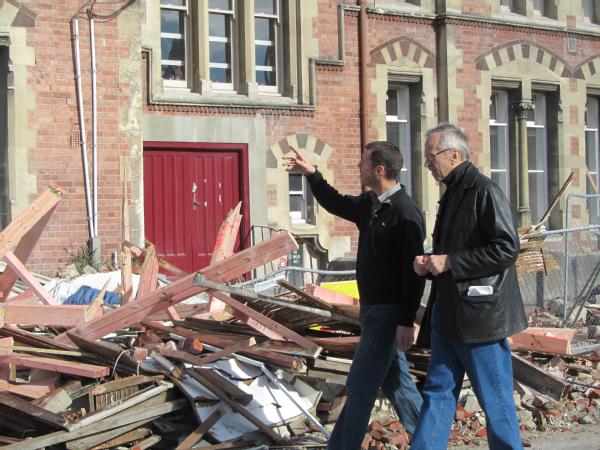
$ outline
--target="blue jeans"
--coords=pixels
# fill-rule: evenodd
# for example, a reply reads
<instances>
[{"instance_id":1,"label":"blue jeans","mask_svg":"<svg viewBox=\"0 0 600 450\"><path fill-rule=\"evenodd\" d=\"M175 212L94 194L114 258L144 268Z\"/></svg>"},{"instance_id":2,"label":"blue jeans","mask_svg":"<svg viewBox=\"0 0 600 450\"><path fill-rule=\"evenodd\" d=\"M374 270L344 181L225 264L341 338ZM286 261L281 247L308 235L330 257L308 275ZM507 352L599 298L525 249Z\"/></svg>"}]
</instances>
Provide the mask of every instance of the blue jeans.
<instances>
[{"instance_id":1,"label":"blue jeans","mask_svg":"<svg viewBox=\"0 0 600 450\"><path fill-rule=\"evenodd\" d=\"M493 450L523 449L513 395L513 382L511 352L506 339L478 344L465 344L448 340L440 334L440 316L434 306L432 317L431 356L425 385L422 393L424 401L419 422L412 441L411 450L431 450L446 449L465 371L468 376L476 396L486 415L489 448Z\"/></svg>"},{"instance_id":2,"label":"blue jeans","mask_svg":"<svg viewBox=\"0 0 600 450\"><path fill-rule=\"evenodd\" d=\"M409 367L404 353L399 351L396 342L396 326L402 305L382 304L384 305L360 305L360 315L361 337L351 366L346 385L347 399L326 447L330 450L359 450L368 426L371 412L380 387L393 406L405 428L412 433L415 429L422 400L409 373Z\"/></svg>"}]
</instances>

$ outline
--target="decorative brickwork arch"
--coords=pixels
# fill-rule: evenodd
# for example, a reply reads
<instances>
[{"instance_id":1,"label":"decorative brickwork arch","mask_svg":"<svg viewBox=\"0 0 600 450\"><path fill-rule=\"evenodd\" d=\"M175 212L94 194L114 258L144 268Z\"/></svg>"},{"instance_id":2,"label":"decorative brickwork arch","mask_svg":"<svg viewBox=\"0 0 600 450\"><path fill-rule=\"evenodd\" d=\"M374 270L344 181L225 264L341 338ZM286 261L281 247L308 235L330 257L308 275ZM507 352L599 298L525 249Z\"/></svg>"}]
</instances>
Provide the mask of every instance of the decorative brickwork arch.
<instances>
[{"instance_id":1,"label":"decorative brickwork arch","mask_svg":"<svg viewBox=\"0 0 600 450\"><path fill-rule=\"evenodd\" d=\"M12 27L34 27L37 14L30 8L25 5L21 2L14 0L12 1L0 1L0 18L5 23L10 23Z\"/></svg>"},{"instance_id":2,"label":"decorative brickwork arch","mask_svg":"<svg viewBox=\"0 0 600 450\"><path fill-rule=\"evenodd\" d=\"M333 247L337 248L332 254L341 256L351 248L349 238L344 237L341 244L340 239L330 235L330 229L334 220L334 216L326 212L324 208L317 208L315 224L305 224L299 226L291 221L289 210L289 175L283 168L281 163L283 155L290 151L292 146L300 150L305 157L318 168L325 178L331 183L335 183L334 175L328 163L333 152L333 148L316 136L306 133L295 133L280 140L267 149L266 160L266 175L267 183L266 196L268 226L278 229L286 229L298 235L318 236L318 243L332 252Z\"/></svg>"},{"instance_id":3,"label":"decorative brickwork arch","mask_svg":"<svg viewBox=\"0 0 600 450\"><path fill-rule=\"evenodd\" d=\"M597 77L600 73L600 53L590 57L575 67L573 71L573 77L581 79L588 79L593 77Z\"/></svg>"},{"instance_id":4,"label":"decorative brickwork arch","mask_svg":"<svg viewBox=\"0 0 600 450\"><path fill-rule=\"evenodd\" d=\"M391 40L377 47L370 52L371 62L375 64L389 64L401 59L407 59L415 63L419 67L434 68L435 64L435 58L433 52L428 49L416 41L407 37L399 37Z\"/></svg>"},{"instance_id":5,"label":"decorative brickwork arch","mask_svg":"<svg viewBox=\"0 0 600 450\"><path fill-rule=\"evenodd\" d=\"M496 68L513 61L524 60L534 63L540 64L558 76L570 78L575 76L572 69L567 62L553 52L543 47L528 41L520 40L498 46L477 58L475 61L477 69L484 71L492 71Z\"/></svg>"}]
</instances>

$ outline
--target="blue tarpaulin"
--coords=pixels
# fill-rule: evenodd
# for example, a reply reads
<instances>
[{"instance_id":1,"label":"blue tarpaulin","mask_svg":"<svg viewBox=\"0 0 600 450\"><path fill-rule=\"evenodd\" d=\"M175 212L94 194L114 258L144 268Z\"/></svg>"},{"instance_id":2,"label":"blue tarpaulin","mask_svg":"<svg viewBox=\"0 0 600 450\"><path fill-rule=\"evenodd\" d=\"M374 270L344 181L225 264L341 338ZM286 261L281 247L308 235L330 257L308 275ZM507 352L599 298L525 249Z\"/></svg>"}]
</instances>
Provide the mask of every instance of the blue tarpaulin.
<instances>
[{"instance_id":1,"label":"blue tarpaulin","mask_svg":"<svg viewBox=\"0 0 600 450\"><path fill-rule=\"evenodd\" d=\"M82 305L89 304L97 297L101 290L88 286L81 286L75 293L66 298L63 304L68 305ZM103 298L105 304L116 305L120 305L120 297L117 293L110 291L106 291Z\"/></svg>"}]
</instances>

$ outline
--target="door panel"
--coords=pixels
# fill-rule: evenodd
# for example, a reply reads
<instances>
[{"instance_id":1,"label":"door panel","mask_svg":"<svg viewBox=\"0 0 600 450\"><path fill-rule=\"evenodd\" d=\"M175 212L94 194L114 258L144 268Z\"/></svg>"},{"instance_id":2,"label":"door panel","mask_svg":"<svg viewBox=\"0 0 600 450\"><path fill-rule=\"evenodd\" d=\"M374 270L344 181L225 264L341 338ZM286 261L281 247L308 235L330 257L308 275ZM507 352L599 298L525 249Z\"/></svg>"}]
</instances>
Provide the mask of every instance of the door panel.
<instances>
[{"instance_id":1,"label":"door panel","mask_svg":"<svg viewBox=\"0 0 600 450\"><path fill-rule=\"evenodd\" d=\"M206 148L185 150L162 146L158 147L146 147L144 151L145 236L155 244L159 255L187 272L191 272L207 266L210 262L218 230L227 213L242 199L242 152L230 149L216 150ZM195 183L196 188L195 197L192 188Z\"/></svg>"}]
</instances>

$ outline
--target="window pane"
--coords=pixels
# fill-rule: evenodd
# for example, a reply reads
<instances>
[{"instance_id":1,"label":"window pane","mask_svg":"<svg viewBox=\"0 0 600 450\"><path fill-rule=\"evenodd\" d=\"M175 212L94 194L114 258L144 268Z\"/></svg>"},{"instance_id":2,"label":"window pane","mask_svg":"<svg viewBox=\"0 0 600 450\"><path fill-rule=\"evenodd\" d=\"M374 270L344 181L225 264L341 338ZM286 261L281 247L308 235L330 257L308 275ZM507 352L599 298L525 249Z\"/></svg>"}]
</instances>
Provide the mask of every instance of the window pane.
<instances>
[{"instance_id":1,"label":"window pane","mask_svg":"<svg viewBox=\"0 0 600 450\"><path fill-rule=\"evenodd\" d=\"M162 9L161 12L161 33L170 33L183 34L184 30L184 16L183 12L179 11L171 10L166 10Z\"/></svg>"},{"instance_id":2,"label":"window pane","mask_svg":"<svg viewBox=\"0 0 600 450\"><path fill-rule=\"evenodd\" d=\"M212 9L228 10L232 10L231 0L209 0L209 8Z\"/></svg>"},{"instance_id":3,"label":"window pane","mask_svg":"<svg viewBox=\"0 0 600 450\"><path fill-rule=\"evenodd\" d=\"M161 38L161 44L162 60L168 60L185 61L185 50L184 43L183 39Z\"/></svg>"},{"instance_id":4,"label":"window pane","mask_svg":"<svg viewBox=\"0 0 600 450\"><path fill-rule=\"evenodd\" d=\"M276 0L255 0L255 14L269 14L276 15Z\"/></svg>"},{"instance_id":5,"label":"window pane","mask_svg":"<svg viewBox=\"0 0 600 450\"><path fill-rule=\"evenodd\" d=\"M597 172L597 139L598 133L594 131L587 131L586 134L586 162L588 170L593 173Z\"/></svg>"},{"instance_id":6,"label":"window pane","mask_svg":"<svg viewBox=\"0 0 600 450\"><path fill-rule=\"evenodd\" d=\"M178 6L183 7L186 5L186 1L184 0L161 0L160 3L161 5L168 6Z\"/></svg>"},{"instance_id":7,"label":"window pane","mask_svg":"<svg viewBox=\"0 0 600 450\"><path fill-rule=\"evenodd\" d=\"M507 172L503 171L501 172L492 172L491 175L491 179L499 186L500 186L507 197L508 198L507 192L508 188L507 189L508 183L508 176Z\"/></svg>"},{"instance_id":8,"label":"window pane","mask_svg":"<svg viewBox=\"0 0 600 450\"><path fill-rule=\"evenodd\" d=\"M386 127L387 141L393 144L398 147L400 147L400 123L396 122L387 122Z\"/></svg>"},{"instance_id":9,"label":"window pane","mask_svg":"<svg viewBox=\"0 0 600 450\"><path fill-rule=\"evenodd\" d=\"M295 191L302 192L303 190L303 181L302 179L303 175L299 174L290 174L289 177L289 191Z\"/></svg>"},{"instance_id":10,"label":"window pane","mask_svg":"<svg viewBox=\"0 0 600 450\"><path fill-rule=\"evenodd\" d=\"M398 182L405 186L407 189L408 190L410 186L409 174L408 170L401 170Z\"/></svg>"},{"instance_id":11,"label":"window pane","mask_svg":"<svg viewBox=\"0 0 600 450\"><path fill-rule=\"evenodd\" d=\"M210 54L210 62L212 63L229 64L231 61L230 54L231 56L230 48L230 44L225 42L209 42Z\"/></svg>"},{"instance_id":12,"label":"window pane","mask_svg":"<svg viewBox=\"0 0 600 450\"><path fill-rule=\"evenodd\" d=\"M531 217L532 223L538 223L545 212L547 208L547 202L545 184L545 174L541 173L529 173L529 177L530 199L529 199L531 211Z\"/></svg>"},{"instance_id":13,"label":"window pane","mask_svg":"<svg viewBox=\"0 0 600 450\"><path fill-rule=\"evenodd\" d=\"M293 212L297 211L300 212L302 211L302 196L298 195L290 195L290 211Z\"/></svg>"},{"instance_id":14,"label":"window pane","mask_svg":"<svg viewBox=\"0 0 600 450\"><path fill-rule=\"evenodd\" d=\"M231 69L227 68L210 68L210 81L217 83L231 83L232 78L231 77Z\"/></svg>"},{"instance_id":15,"label":"window pane","mask_svg":"<svg viewBox=\"0 0 600 450\"><path fill-rule=\"evenodd\" d=\"M593 7L592 0L582 0L582 4L584 12L584 17L585 17L591 20L593 15Z\"/></svg>"},{"instance_id":16,"label":"window pane","mask_svg":"<svg viewBox=\"0 0 600 450\"><path fill-rule=\"evenodd\" d=\"M256 66L260 66L273 67L275 64L275 46L268 46L256 45L256 51L255 55L256 59Z\"/></svg>"},{"instance_id":17,"label":"window pane","mask_svg":"<svg viewBox=\"0 0 600 450\"><path fill-rule=\"evenodd\" d=\"M255 18L255 40L270 41L275 41L275 22L273 19L259 18Z\"/></svg>"},{"instance_id":18,"label":"window pane","mask_svg":"<svg viewBox=\"0 0 600 450\"><path fill-rule=\"evenodd\" d=\"M386 110L386 114L392 116L397 116L398 114L397 89L389 89L387 92Z\"/></svg>"},{"instance_id":19,"label":"window pane","mask_svg":"<svg viewBox=\"0 0 600 450\"><path fill-rule=\"evenodd\" d=\"M493 94L490 98L490 103L489 116L490 120L497 120L497 94Z\"/></svg>"},{"instance_id":20,"label":"window pane","mask_svg":"<svg viewBox=\"0 0 600 450\"><path fill-rule=\"evenodd\" d=\"M168 80L185 80L185 72L183 66L172 66L162 65L161 68L162 74L162 78Z\"/></svg>"},{"instance_id":21,"label":"window pane","mask_svg":"<svg viewBox=\"0 0 600 450\"><path fill-rule=\"evenodd\" d=\"M256 72L256 80L258 85L267 86L276 86L276 75L275 71L270 72L266 71L258 70Z\"/></svg>"},{"instance_id":22,"label":"window pane","mask_svg":"<svg viewBox=\"0 0 600 450\"><path fill-rule=\"evenodd\" d=\"M224 14L211 13L209 16L209 35L215 37L221 37L230 38L230 21L228 16Z\"/></svg>"}]
</instances>

